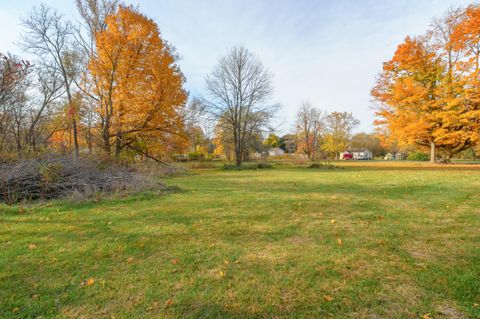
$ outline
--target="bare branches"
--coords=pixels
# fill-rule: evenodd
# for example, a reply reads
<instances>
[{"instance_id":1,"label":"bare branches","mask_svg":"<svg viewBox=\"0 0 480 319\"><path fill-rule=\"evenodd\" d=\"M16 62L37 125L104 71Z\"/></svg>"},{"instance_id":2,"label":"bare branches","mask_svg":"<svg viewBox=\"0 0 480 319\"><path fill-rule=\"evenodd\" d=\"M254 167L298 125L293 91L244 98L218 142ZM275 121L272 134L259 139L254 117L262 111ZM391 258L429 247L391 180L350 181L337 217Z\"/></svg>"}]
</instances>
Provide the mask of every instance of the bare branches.
<instances>
[{"instance_id":1,"label":"bare branches","mask_svg":"<svg viewBox=\"0 0 480 319\"><path fill-rule=\"evenodd\" d=\"M106 22L106 18L110 15L114 13L121 2L118 0L75 0L76 6L79 13L89 34L90 38L94 38L94 37L97 32L105 30L107 26Z\"/></svg>"},{"instance_id":2,"label":"bare branches","mask_svg":"<svg viewBox=\"0 0 480 319\"><path fill-rule=\"evenodd\" d=\"M259 58L243 47L235 47L225 56L220 58L217 65L206 80L206 84L209 97L206 101L206 111L215 119L228 130L232 131L237 165L241 165L242 153L245 149L248 141L254 132L262 129L269 123L272 117L278 109L278 105L267 104L273 92L272 75L264 66Z\"/></svg>"},{"instance_id":3,"label":"bare branches","mask_svg":"<svg viewBox=\"0 0 480 319\"><path fill-rule=\"evenodd\" d=\"M309 159L315 160L317 151L319 151L320 144L319 140L321 136L321 132L324 128L325 124L324 123L325 116L322 111L313 106L309 101L304 101L301 105L299 110L297 114L296 124L296 128L297 132L302 140L301 147L306 154Z\"/></svg>"},{"instance_id":4,"label":"bare branches","mask_svg":"<svg viewBox=\"0 0 480 319\"><path fill-rule=\"evenodd\" d=\"M75 107L73 101L72 83L78 75L78 65L79 57L74 48L73 43L73 38L74 30L70 22L65 20L63 16L56 11L42 4L38 7L35 7L28 17L22 21L26 31L22 36L21 47L28 52L35 54L46 68L53 69L60 74L62 79L69 106L69 113L72 114L71 119L73 130L75 149L75 153L78 159L79 153L79 148L77 126L77 120L75 116Z\"/></svg>"},{"instance_id":5,"label":"bare branches","mask_svg":"<svg viewBox=\"0 0 480 319\"><path fill-rule=\"evenodd\" d=\"M90 194L94 194L101 191L107 192L137 188L140 175L122 166L111 166L105 169L99 169L97 164L89 159L76 160L71 158L63 157L47 157L31 160L25 160L15 164L0 163L0 202L11 204L26 200L47 199L57 198L69 195L73 193L78 193L84 196Z\"/></svg>"},{"instance_id":6,"label":"bare branches","mask_svg":"<svg viewBox=\"0 0 480 319\"><path fill-rule=\"evenodd\" d=\"M67 21L64 21L64 17L56 11L42 4L38 7L34 7L32 11L28 17L22 20L23 24L27 31L22 35L20 45L25 51L35 54L45 62L51 59L55 62L54 66L58 68L62 73L61 66L63 64L62 55L68 49L73 31L71 24Z\"/></svg>"}]
</instances>

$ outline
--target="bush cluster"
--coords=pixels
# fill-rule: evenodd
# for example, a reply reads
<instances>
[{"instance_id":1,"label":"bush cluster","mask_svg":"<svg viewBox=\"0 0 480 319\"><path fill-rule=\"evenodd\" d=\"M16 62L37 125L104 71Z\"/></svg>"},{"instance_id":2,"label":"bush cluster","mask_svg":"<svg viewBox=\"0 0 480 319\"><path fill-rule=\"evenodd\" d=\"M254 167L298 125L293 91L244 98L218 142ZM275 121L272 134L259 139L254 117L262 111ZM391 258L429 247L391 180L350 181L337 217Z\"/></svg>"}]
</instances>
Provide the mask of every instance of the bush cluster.
<instances>
[{"instance_id":1,"label":"bush cluster","mask_svg":"<svg viewBox=\"0 0 480 319\"><path fill-rule=\"evenodd\" d=\"M102 192L111 192L147 189L160 184L126 166L108 164L108 165L89 159L75 159L67 157L46 157L35 159L24 160L14 163L0 163L0 201L9 204L13 204L23 201L29 201L41 199L53 199L73 195L80 197L87 198Z\"/></svg>"},{"instance_id":2,"label":"bush cluster","mask_svg":"<svg viewBox=\"0 0 480 319\"><path fill-rule=\"evenodd\" d=\"M429 161L429 156L426 154L422 152L414 152L409 154L407 159L410 161Z\"/></svg>"},{"instance_id":3,"label":"bush cluster","mask_svg":"<svg viewBox=\"0 0 480 319\"><path fill-rule=\"evenodd\" d=\"M224 164L223 168L226 170L248 170L265 169L269 169L273 168L273 165L269 163L263 162L259 163L255 163L243 164L241 166L237 166L232 164Z\"/></svg>"},{"instance_id":4,"label":"bush cluster","mask_svg":"<svg viewBox=\"0 0 480 319\"><path fill-rule=\"evenodd\" d=\"M340 167L330 164L325 164L316 162L311 164L310 164L309 168L312 169L321 169L328 170L339 169Z\"/></svg>"}]
</instances>

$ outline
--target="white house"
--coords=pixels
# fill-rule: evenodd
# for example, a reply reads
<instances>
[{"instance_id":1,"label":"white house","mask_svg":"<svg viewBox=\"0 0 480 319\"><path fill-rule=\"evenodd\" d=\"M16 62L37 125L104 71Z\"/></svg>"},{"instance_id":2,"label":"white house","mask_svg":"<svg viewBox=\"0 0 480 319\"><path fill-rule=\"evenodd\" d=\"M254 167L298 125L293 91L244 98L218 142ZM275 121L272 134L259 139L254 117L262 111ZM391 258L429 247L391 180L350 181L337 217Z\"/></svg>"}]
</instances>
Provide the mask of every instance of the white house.
<instances>
[{"instance_id":1,"label":"white house","mask_svg":"<svg viewBox=\"0 0 480 319\"><path fill-rule=\"evenodd\" d=\"M401 161L406 159L406 154L402 153L389 153L385 155L384 159L387 160L392 160Z\"/></svg>"},{"instance_id":2,"label":"white house","mask_svg":"<svg viewBox=\"0 0 480 319\"><path fill-rule=\"evenodd\" d=\"M358 148L352 148L347 151L343 152L341 155L341 159L363 160L372 160L373 158L373 154L370 150L366 149Z\"/></svg>"},{"instance_id":3,"label":"white house","mask_svg":"<svg viewBox=\"0 0 480 319\"><path fill-rule=\"evenodd\" d=\"M269 156L281 156L285 154L285 151L283 149L279 148L273 148L268 151Z\"/></svg>"}]
</instances>

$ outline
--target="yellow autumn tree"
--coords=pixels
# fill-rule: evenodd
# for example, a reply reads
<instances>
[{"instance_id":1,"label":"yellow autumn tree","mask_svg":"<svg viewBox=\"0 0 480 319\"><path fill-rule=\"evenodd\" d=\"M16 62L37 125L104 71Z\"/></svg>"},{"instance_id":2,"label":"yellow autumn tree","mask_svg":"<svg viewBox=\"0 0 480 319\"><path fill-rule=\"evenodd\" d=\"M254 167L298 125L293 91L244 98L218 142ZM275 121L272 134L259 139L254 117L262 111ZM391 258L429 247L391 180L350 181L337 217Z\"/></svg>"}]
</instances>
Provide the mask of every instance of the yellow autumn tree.
<instances>
[{"instance_id":1,"label":"yellow autumn tree","mask_svg":"<svg viewBox=\"0 0 480 319\"><path fill-rule=\"evenodd\" d=\"M392 59L384 64L383 70L371 94L378 103L376 124L380 126L380 131L388 132L389 138L401 145L416 145L421 148L430 148L432 163L439 156L448 163L453 156L477 144L479 140L480 122L479 103L477 98L479 91L473 78L478 79L478 61L475 66L475 55L478 59L478 51L468 52L475 37L468 33L476 32L476 37L480 36L480 28L467 27L472 8L464 10L452 10L444 19L436 21L432 29L424 36L414 38L408 37L397 49Z\"/></svg>"},{"instance_id":2,"label":"yellow autumn tree","mask_svg":"<svg viewBox=\"0 0 480 319\"><path fill-rule=\"evenodd\" d=\"M441 71L440 60L425 38L413 38L407 37L403 43L399 45L392 59L384 64L382 73L372 91L372 95L379 104L376 114L380 118L376 121L376 125L384 125L389 133L389 138L404 144L414 144L425 147L435 148L434 133L435 128L438 124L435 117L436 112L435 93Z\"/></svg>"},{"instance_id":3,"label":"yellow autumn tree","mask_svg":"<svg viewBox=\"0 0 480 319\"><path fill-rule=\"evenodd\" d=\"M131 7L119 6L116 12L106 18L106 29L97 33L95 38L97 51L89 63L89 69L99 102L98 113L104 150L109 157L113 150L117 159L124 148L155 159L159 155L181 151L186 145L182 137L183 128L181 111L187 99L187 94L183 87L184 77L176 63L176 58L171 46L162 40L158 27L154 22Z\"/></svg>"}]
</instances>

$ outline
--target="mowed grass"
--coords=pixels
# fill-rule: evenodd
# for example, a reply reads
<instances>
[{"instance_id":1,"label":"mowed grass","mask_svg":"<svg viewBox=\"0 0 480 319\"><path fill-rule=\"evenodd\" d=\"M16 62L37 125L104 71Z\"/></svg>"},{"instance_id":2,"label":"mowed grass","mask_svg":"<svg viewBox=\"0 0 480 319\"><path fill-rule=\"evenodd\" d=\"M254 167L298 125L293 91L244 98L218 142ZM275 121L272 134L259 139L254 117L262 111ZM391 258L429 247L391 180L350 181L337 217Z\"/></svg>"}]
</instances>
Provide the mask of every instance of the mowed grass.
<instances>
[{"instance_id":1,"label":"mowed grass","mask_svg":"<svg viewBox=\"0 0 480 319\"><path fill-rule=\"evenodd\" d=\"M423 318L480 318L480 170L472 166L452 168L413 165L397 166L348 164L344 169L327 171L293 167L243 171L197 170L194 175L169 179L166 183L180 187L178 192L158 195L152 193L88 204L71 204L64 202L38 204L25 208L0 206L0 318Z\"/></svg>"}]
</instances>

